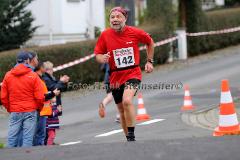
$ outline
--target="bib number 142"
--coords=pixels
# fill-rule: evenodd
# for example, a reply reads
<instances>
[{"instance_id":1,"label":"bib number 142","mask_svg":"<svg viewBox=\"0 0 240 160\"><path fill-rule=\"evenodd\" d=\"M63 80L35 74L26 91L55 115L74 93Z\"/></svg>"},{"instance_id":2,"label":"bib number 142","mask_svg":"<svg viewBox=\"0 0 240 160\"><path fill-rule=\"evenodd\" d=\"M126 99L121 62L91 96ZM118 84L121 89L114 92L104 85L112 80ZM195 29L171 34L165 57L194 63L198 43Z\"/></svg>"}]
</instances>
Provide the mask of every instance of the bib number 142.
<instances>
[{"instance_id":1,"label":"bib number 142","mask_svg":"<svg viewBox=\"0 0 240 160\"><path fill-rule=\"evenodd\" d=\"M113 51L114 55L115 65L118 67L116 68L121 68L131 66L135 64L134 54L133 47L128 47L130 48L126 48L118 49Z\"/></svg>"},{"instance_id":2,"label":"bib number 142","mask_svg":"<svg viewBox=\"0 0 240 160\"><path fill-rule=\"evenodd\" d=\"M123 64L127 65L128 64L132 64L133 62L133 57L131 56L126 57L120 58L121 57L117 58L118 64L119 65Z\"/></svg>"}]
</instances>

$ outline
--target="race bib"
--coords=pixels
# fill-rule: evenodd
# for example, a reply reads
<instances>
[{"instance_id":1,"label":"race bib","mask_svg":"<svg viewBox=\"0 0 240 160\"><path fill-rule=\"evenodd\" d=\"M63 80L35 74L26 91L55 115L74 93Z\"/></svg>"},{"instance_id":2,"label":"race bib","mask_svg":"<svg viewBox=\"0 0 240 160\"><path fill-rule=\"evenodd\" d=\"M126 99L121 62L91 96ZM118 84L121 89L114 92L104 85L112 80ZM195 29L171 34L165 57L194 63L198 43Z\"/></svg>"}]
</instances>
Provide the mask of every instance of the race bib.
<instances>
[{"instance_id":1,"label":"race bib","mask_svg":"<svg viewBox=\"0 0 240 160\"><path fill-rule=\"evenodd\" d=\"M130 48L125 48L113 50L114 60L117 68L122 68L132 66L135 64L134 51L133 47L128 47Z\"/></svg>"}]
</instances>

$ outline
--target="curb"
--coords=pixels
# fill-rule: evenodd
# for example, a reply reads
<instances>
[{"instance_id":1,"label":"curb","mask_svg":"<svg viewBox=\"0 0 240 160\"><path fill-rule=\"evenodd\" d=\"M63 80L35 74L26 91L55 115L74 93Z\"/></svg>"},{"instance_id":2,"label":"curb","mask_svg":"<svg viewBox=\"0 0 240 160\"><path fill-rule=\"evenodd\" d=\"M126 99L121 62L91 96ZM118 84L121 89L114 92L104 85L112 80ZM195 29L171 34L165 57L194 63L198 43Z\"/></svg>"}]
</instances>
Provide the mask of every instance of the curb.
<instances>
[{"instance_id":1,"label":"curb","mask_svg":"<svg viewBox=\"0 0 240 160\"><path fill-rule=\"evenodd\" d=\"M199 127L205 129L213 131L218 125L218 112L219 112L218 108L218 104L212 104L210 106L200 110L188 112L186 113L181 113L181 120L188 125L195 127ZM239 98L234 98L234 102L236 106L236 113L239 114L240 112L240 103Z\"/></svg>"}]
</instances>

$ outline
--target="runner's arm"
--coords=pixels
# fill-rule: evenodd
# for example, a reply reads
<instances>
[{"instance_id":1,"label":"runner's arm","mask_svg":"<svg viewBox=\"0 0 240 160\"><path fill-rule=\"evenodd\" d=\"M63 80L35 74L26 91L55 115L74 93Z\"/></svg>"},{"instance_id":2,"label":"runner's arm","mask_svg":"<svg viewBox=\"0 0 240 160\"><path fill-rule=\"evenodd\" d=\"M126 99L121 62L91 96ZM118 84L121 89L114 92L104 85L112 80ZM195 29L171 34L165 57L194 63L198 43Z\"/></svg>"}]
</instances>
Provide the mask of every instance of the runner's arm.
<instances>
[{"instance_id":1,"label":"runner's arm","mask_svg":"<svg viewBox=\"0 0 240 160\"><path fill-rule=\"evenodd\" d=\"M152 40L150 41L152 42L147 45L147 51L146 49L147 55L147 61L151 60L153 63L154 51L154 41Z\"/></svg>"},{"instance_id":2,"label":"runner's arm","mask_svg":"<svg viewBox=\"0 0 240 160\"><path fill-rule=\"evenodd\" d=\"M147 61L145 65L145 72L147 73L151 73L152 72L154 67L153 68L153 64L154 60L153 62L154 50L154 43L152 39L151 41L147 46Z\"/></svg>"},{"instance_id":3,"label":"runner's arm","mask_svg":"<svg viewBox=\"0 0 240 160\"><path fill-rule=\"evenodd\" d=\"M108 59L105 53L107 53L107 49L104 37L104 33L102 33L98 39L98 40L95 47L94 52L94 53L96 56L96 60L97 62L102 64L104 63L108 63ZM109 54L108 56L110 57Z\"/></svg>"}]
</instances>

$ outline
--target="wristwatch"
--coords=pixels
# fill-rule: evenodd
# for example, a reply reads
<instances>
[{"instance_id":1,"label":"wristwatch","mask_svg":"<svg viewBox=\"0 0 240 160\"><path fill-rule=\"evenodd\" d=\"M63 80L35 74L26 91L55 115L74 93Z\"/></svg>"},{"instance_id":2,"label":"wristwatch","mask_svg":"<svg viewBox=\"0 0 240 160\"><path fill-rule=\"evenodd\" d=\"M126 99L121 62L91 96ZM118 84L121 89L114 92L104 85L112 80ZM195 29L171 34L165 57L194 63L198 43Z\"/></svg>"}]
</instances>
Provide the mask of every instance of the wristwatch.
<instances>
[{"instance_id":1,"label":"wristwatch","mask_svg":"<svg viewBox=\"0 0 240 160\"><path fill-rule=\"evenodd\" d=\"M153 64L154 62L154 60L150 58L149 59L148 57L147 62L149 62Z\"/></svg>"}]
</instances>

